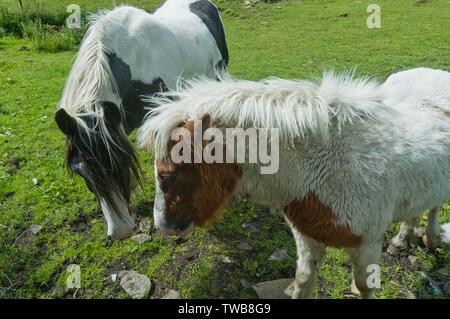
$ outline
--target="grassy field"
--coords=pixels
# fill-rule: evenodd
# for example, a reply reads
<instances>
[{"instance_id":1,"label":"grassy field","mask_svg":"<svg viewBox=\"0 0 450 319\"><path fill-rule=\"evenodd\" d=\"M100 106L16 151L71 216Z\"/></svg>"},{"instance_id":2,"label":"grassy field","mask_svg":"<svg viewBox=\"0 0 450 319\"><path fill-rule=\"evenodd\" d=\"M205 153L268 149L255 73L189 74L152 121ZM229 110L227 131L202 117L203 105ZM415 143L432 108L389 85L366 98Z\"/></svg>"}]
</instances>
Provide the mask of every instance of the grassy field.
<instances>
[{"instance_id":1,"label":"grassy field","mask_svg":"<svg viewBox=\"0 0 450 319\"><path fill-rule=\"evenodd\" d=\"M154 285L148 298L161 298L168 289L179 290L184 298L256 298L252 285L258 282L295 276L295 242L281 215L271 215L266 208L253 203L237 200L228 210L222 223L199 230L183 241L174 237L164 239L153 227L152 212L154 185L152 154L139 153L145 174L144 187L132 195L131 208L135 221L152 226L146 231L153 239L140 245L130 240L115 242L106 241L106 224L92 194L81 179L70 175L64 165L65 139L54 123L53 116L75 54L75 49L54 53L38 52L30 41L6 35L0 39L0 298L130 298L117 282L112 282L111 275L125 269L137 271L150 277ZM345 70L356 67L356 75L371 75L382 81L390 74L404 69L422 66L450 70L450 4L447 0L413 1L375 1L381 8L381 29L369 29L366 25L368 3L374 2L341 0L331 1L286 1L274 3L257 3L246 9L244 1L222 0L216 2L222 13L230 52L230 72L236 77L255 80L274 75L287 78L315 78L325 69ZM449 280L450 255L448 247L443 246L434 252L427 250L419 239L419 245L393 257L383 251L382 286L375 295L379 298L448 298L449 294L433 292L428 277L441 284ZM328 256L320 271L318 298L350 298L351 266L344 251L328 248ZM112 7L112 1L41 1L35 2L50 9L76 2L89 12ZM66 289L67 268L71 264L79 264L81 269L81 289ZM17 243L17 238L31 223L43 226L33 244L22 246ZM269 260L270 253L284 247L291 258L281 261ZM126 3L151 10L158 1L130 0ZM450 204L445 203L440 215L440 224L450 222ZM236 249L236 245L245 241L254 248L249 251ZM18 1L2 0L0 4L16 9ZM394 225L386 235L386 245L399 227ZM417 256L417 261L411 265L407 256ZM421 224L426 224L426 213Z\"/></svg>"}]
</instances>

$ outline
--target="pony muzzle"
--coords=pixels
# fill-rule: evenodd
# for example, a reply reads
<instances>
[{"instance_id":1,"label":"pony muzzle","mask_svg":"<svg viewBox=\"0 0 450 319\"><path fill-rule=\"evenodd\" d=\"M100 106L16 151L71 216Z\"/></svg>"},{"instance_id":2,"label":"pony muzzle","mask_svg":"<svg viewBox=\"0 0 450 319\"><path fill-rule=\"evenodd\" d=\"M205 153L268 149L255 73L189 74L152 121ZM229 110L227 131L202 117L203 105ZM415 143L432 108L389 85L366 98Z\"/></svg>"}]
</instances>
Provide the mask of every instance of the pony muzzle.
<instances>
[{"instance_id":1,"label":"pony muzzle","mask_svg":"<svg viewBox=\"0 0 450 319\"><path fill-rule=\"evenodd\" d=\"M136 226L133 219L129 213L128 204L125 200L116 201L117 197L115 197L116 206L120 211L119 213L113 208L102 198L100 200L102 211L106 219L108 228L107 235L113 240L122 240L130 238L132 236Z\"/></svg>"},{"instance_id":2,"label":"pony muzzle","mask_svg":"<svg viewBox=\"0 0 450 319\"><path fill-rule=\"evenodd\" d=\"M176 223L167 223L166 219L164 218L158 218L160 219L155 218L155 225L161 232L164 236L174 236L185 237L191 233L195 230L195 226L193 222L180 221Z\"/></svg>"}]
</instances>

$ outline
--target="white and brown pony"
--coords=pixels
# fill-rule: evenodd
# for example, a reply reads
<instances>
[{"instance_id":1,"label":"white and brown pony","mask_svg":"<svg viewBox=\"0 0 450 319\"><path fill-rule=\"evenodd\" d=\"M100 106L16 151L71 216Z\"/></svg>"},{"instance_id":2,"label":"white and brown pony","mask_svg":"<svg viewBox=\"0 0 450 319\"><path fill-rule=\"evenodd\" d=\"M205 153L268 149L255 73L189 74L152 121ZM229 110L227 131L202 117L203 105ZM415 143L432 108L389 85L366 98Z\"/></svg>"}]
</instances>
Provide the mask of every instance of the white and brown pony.
<instances>
[{"instance_id":1,"label":"white and brown pony","mask_svg":"<svg viewBox=\"0 0 450 319\"><path fill-rule=\"evenodd\" d=\"M155 223L163 232L185 234L193 229L217 218L233 193L281 210L293 231L297 245L298 261L293 297L312 297L320 264L324 258L327 246L346 249L353 264L355 283L364 298L373 297L374 286L366 284L373 266L380 263L384 233L392 223L411 220L431 208L436 208L450 196L450 120L448 112L448 100L433 99L436 90L450 90L437 79L419 97L412 93L410 101L404 98L402 106L388 93L373 80L353 78L350 74L338 75L327 72L319 82L295 81L272 78L258 82L235 80L226 76L219 82L203 79L193 81L184 89L165 95L138 132L138 143L149 150L155 145L157 190L154 209ZM173 161L173 149L198 131L209 136L209 128L224 130L231 128L279 128L279 170L273 174L261 174L262 163L239 163L231 161L221 163L191 162L200 145L200 156L211 142L200 138L201 144L191 146L190 162ZM434 226L426 230L434 239L439 233ZM231 151L222 143L223 153Z\"/></svg>"},{"instance_id":2,"label":"white and brown pony","mask_svg":"<svg viewBox=\"0 0 450 319\"><path fill-rule=\"evenodd\" d=\"M70 169L84 178L88 187L97 197L108 224L108 235L113 239L124 239L131 236L135 225L128 208L131 190L139 180L140 170L137 156L133 146L127 137L134 129L140 126L146 113L145 104L140 98L175 88L179 77L187 78L200 75L211 77L216 77L216 71L227 67L228 55L223 25L217 8L209 0L167 0L156 7L151 14L131 6L123 6L94 15L67 80L55 119L60 129L67 137L67 162Z\"/></svg>"}]
</instances>

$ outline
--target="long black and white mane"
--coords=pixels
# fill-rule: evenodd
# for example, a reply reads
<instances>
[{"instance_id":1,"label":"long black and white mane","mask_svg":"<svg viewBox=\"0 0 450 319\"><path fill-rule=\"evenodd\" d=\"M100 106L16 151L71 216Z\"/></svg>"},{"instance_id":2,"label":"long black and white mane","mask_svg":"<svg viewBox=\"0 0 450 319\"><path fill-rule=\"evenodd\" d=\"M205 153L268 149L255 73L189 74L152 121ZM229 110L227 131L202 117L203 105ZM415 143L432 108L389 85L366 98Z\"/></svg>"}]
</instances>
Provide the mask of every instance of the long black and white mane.
<instances>
[{"instance_id":1,"label":"long black and white mane","mask_svg":"<svg viewBox=\"0 0 450 319\"><path fill-rule=\"evenodd\" d=\"M66 83L55 119L60 129L67 137L67 162L70 169L84 178L89 189L96 194L108 223L108 235L115 239L127 238L132 234L134 223L128 211L128 204L132 188L136 185L140 175L139 161L134 148L127 136L141 124L146 112L141 96L152 96L160 92L176 88L178 79L201 75L214 78L218 68L227 68L228 54L222 20L216 7L209 0L167 0L156 7L151 14L131 6L123 6L91 16L90 24Z\"/></svg>"}]
</instances>

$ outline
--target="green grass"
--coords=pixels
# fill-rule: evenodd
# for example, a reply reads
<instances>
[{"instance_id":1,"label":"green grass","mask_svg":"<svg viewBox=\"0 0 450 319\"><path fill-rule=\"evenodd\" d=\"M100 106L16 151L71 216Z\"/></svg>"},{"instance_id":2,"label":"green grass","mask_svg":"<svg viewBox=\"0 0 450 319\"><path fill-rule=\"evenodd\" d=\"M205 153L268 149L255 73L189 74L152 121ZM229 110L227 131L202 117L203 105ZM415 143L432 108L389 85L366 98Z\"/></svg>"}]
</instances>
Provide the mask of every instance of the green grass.
<instances>
[{"instance_id":1,"label":"green grass","mask_svg":"<svg viewBox=\"0 0 450 319\"><path fill-rule=\"evenodd\" d=\"M248 287L258 282L295 276L295 242L281 215L271 215L262 206L242 201L234 202L221 223L198 231L185 240L173 238L164 239L153 228L151 205L154 193L153 154L139 153L144 171L144 187L133 195L131 202L133 214L137 221L150 220L152 240L140 246L129 240L112 243L106 240L106 224L93 196L80 178L71 176L64 166L64 138L53 121L54 111L77 50L52 53L39 51L32 41L7 36L0 39L0 298L129 298L110 275L124 269L132 269L149 276L155 287L149 297L160 298L168 288L177 289L187 298L255 298L256 294ZM408 68L424 66L449 70L450 50L450 6L447 1L429 1L421 5L414 1L377 1L381 8L382 29L368 29L365 25L368 1L288 1L271 4L259 3L246 10L243 1L222 0L217 3L223 14L230 54L230 73L239 78L256 80L272 75L288 78L311 78L320 76L323 70L333 68L339 71L357 67L356 75L371 75L382 81L391 73ZM421 272L439 281L445 280L440 270L450 266L449 250L444 247L430 253L420 241L418 246L395 258L383 253L382 287L377 293L377 298L406 298L410 292L418 298L443 298L430 292ZM320 272L318 296L322 298L347 298L352 276L350 264L344 251L328 248L328 254ZM24 248L13 246L15 238L32 223L44 226L32 246ZM82 289L68 290L65 284L68 274L64 271L72 262L81 265ZM91 2L77 1L86 11L112 7L112 1ZM284 262L267 260L273 250L285 247L291 258ZM74 1L36 1L49 10L58 10ZM450 206L446 203L440 215L440 223L450 222ZM158 2L153 1L127 1L132 4L149 10ZM408 255L418 256L417 265L404 268L403 259ZM236 244L245 240L255 249L247 252L235 249ZM242 227L243 221L256 226L258 231L254 232ZM386 243L398 230L397 224L386 235ZM17 1L0 1L14 10ZM13 170L12 159L19 163L19 169ZM223 263L225 257L230 257L233 263ZM32 50L19 51L24 45Z\"/></svg>"}]
</instances>

